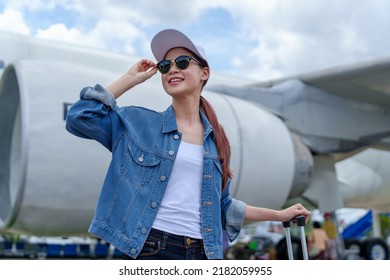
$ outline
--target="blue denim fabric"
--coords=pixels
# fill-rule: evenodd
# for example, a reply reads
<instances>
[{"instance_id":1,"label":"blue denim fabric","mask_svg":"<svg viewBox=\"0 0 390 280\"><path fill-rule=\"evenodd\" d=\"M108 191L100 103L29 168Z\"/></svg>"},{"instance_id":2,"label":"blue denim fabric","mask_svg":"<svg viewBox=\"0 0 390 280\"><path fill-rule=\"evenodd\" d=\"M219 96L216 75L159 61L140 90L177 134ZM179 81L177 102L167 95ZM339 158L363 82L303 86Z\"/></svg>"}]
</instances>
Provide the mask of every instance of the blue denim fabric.
<instances>
[{"instance_id":1,"label":"blue denim fabric","mask_svg":"<svg viewBox=\"0 0 390 280\"><path fill-rule=\"evenodd\" d=\"M162 231L158 230L152 228L141 252L137 257L137 260L206 260L207 257L204 251L203 245L203 241L199 239L194 239L189 237L176 235ZM124 254L123 259L132 259L126 254Z\"/></svg>"},{"instance_id":2,"label":"blue denim fabric","mask_svg":"<svg viewBox=\"0 0 390 280\"><path fill-rule=\"evenodd\" d=\"M119 250L133 258L137 257L145 243L166 189L173 165L181 140L181 133L178 131L173 107L169 106L167 110L161 113L141 107L133 106L118 107L114 98L104 87L98 85L83 88L80 94L80 100L71 106L67 116L66 129L74 135L89 139L94 139L99 142L112 152L112 159L98 201L94 217L89 228L90 232L110 243ZM221 195L222 169L217 154L212 127L202 112L200 113L204 128L204 134L203 144L204 148L201 199L201 224L204 248L208 259L223 259L222 236L222 229L226 230L231 241L237 237L244 221L244 212L246 204L233 198L229 194L230 180L225 190Z\"/></svg>"}]
</instances>

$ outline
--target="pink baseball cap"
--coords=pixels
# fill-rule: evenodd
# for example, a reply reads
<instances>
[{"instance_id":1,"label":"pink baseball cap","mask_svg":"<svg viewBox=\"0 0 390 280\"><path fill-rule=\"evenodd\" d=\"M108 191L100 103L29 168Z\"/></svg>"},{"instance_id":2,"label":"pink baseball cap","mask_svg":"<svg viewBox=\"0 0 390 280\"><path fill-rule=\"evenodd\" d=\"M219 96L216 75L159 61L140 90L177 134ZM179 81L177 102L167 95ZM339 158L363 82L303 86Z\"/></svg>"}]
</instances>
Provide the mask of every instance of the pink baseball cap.
<instances>
[{"instance_id":1,"label":"pink baseball cap","mask_svg":"<svg viewBox=\"0 0 390 280\"><path fill-rule=\"evenodd\" d=\"M177 30L173 29L166 29L157 33L153 38L151 42L151 49L153 54L158 62L164 59L167 52L172 49L177 47L181 47L185 48L189 50L198 56L206 62L208 68L209 67L206 54L204 50L201 46L195 44L183 33Z\"/></svg>"}]
</instances>

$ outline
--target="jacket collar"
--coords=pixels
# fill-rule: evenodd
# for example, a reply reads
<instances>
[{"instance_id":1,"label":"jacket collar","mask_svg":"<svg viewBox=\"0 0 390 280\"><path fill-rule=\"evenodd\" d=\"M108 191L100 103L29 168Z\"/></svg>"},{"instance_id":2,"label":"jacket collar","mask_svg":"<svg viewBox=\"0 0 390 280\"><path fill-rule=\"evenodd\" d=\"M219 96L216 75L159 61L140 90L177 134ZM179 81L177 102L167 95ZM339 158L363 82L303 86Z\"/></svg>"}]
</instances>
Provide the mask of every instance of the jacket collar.
<instances>
[{"instance_id":1,"label":"jacket collar","mask_svg":"<svg viewBox=\"0 0 390 280\"><path fill-rule=\"evenodd\" d=\"M163 133L167 133L178 130L174 111L172 104L163 112L162 125L162 131ZM213 129L210 123L202 111L201 109L200 111L200 115L203 125L204 129L203 136L204 140L211 132L213 137L215 141L214 136Z\"/></svg>"}]
</instances>

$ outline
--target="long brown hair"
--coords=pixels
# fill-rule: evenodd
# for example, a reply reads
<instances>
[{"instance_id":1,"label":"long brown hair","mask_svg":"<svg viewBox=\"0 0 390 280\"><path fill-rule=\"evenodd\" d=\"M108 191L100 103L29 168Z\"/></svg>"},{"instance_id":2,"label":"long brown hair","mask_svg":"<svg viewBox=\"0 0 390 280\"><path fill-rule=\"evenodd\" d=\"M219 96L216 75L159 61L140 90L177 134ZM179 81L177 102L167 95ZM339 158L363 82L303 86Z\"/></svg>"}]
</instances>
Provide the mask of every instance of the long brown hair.
<instances>
[{"instance_id":1,"label":"long brown hair","mask_svg":"<svg viewBox=\"0 0 390 280\"><path fill-rule=\"evenodd\" d=\"M222 193L225 189L229 178L232 179L234 174L230 168L230 164L231 150L230 144L223 127L219 122L215 111L211 104L202 96L200 96L200 108L206 117L209 121L214 131L215 138L218 155L218 157L222 166ZM207 67L210 69L207 62L203 59L191 51L196 59L200 62L200 67ZM202 86L202 91L206 84L208 80L205 80Z\"/></svg>"},{"instance_id":2,"label":"long brown hair","mask_svg":"<svg viewBox=\"0 0 390 280\"><path fill-rule=\"evenodd\" d=\"M227 137L223 127L219 122L216 114L213 108L209 102L202 96L200 98L200 108L207 118L213 128L216 141L216 145L218 153L218 156L222 166L222 192L225 190L228 179L233 177L233 174L229 164L230 164L231 151L230 144Z\"/></svg>"}]
</instances>

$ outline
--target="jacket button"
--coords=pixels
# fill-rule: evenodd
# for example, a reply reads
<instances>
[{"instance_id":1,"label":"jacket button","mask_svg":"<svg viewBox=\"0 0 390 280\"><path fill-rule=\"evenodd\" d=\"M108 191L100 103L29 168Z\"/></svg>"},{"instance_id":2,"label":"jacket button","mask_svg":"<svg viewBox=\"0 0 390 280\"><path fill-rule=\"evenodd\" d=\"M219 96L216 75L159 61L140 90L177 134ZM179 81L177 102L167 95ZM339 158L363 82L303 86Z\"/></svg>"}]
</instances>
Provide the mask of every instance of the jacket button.
<instances>
[{"instance_id":1,"label":"jacket button","mask_svg":"<svg viewBox=\"0 0 390 280\"><path fill-rule=\"evenodd\" d=\"M132 249L131 249L130 253L132 254L136 254L137 250L134 248Z\"/></svg>"},{"instance_id":2,"label":"jacket button","mask_svg":"<svg viewBox=\"0 0 390 280\"><path fill-rule=\"evenodd\" d=\"M171 150L167 153L171 156L175 155L174 154L174 151L172 150Z\"/></svg>"},{"instance_id":3,"label":"jacket button","mask_svg":"<svg viewBox=\"0 0 390 280\"><path fill-rule=\"evenodd\" d=\"M157 203L156 202L152 202L151 205L152 208L156 208L157 207Z\"/></svg>"},{"instance_id":4,"label":"jacket button","mask_svg":"<svg viewBox=\"0 0 390 280\"><path fill-rule=\"evenodd\" d=\"M166 176L162 175L160 178L160 181L164 182L166 180Z\"/></svg>"},{"instance_id":5,"label":"jacket button","mask_svg":"<svg viewBox=\"0 0 390 280\"><path fill-rule=\"evenodd\" d=\"M173 138L176 140L180 139L179 138L179 135L178 134L174 134Z\"/></svg>"},{"instance_id":6,"label":"jacket button","mask_svg":"<svg viewBox=\"0 0 390 280\"><path fill-rule=\"evenodd\" d=\"M142 228L141 231L142 234L146 234L147 232L146 228Z\"/></svg>"},{"instance_id":7,"label":"jacket button","mask_svg":"<svg viewBox=\"0 0 390 280\"><path fill-rule=\"evenodd\" d=\"M142 163L144 160L144 158L142 154L138 159L138 161Z\"/></svg>"}]
</instances>

